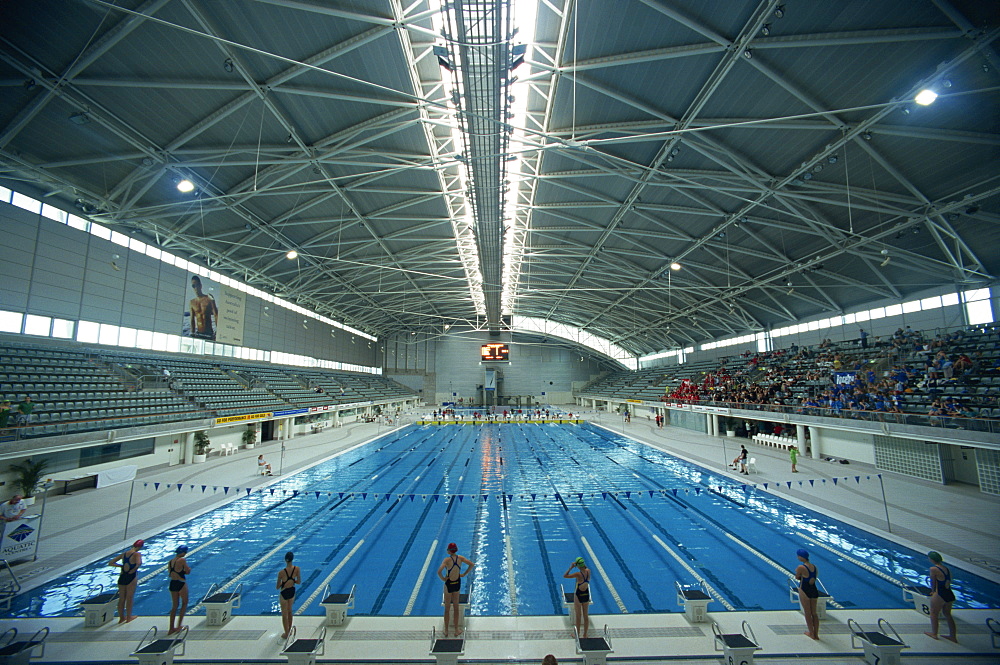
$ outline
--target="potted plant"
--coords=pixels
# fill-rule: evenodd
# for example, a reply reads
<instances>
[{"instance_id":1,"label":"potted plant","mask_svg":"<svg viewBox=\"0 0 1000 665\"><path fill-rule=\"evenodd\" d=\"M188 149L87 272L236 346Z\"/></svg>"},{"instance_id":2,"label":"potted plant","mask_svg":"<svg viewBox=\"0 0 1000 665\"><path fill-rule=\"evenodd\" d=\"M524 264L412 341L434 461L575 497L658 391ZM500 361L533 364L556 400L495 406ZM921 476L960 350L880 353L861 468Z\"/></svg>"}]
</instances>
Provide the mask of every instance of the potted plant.
<instances>
[{"instance_id":1,"label":"potted plant","mask_svg":"<svg viewBox=\"0 0 1000 665\"><path fill-rule=\"evenodd\" d=\"M15 474L14 485L19 488L19 492L23 497L26 504L30 505L34 503L34 493L38 487L42 480L42 475L48 465L48 460L42 459L35 461L28 459L23 462L18 464L11 464L8 469Z\"/></svg>"},{"instance_id":2,"label":"potted plant","mask_svg":"<svg viewBox=\"0 0 1000 665\"><path fill-rule=\"evenodd\" d=\"M200 463L206 461L208 453L211 451L210 440L207 434L204 430L195 431L194 440L194 446L193 463Z\"/></svg>"},{"instance_id":3,"label":"potted plant","mask_svg":"<svg viewBox=\"0 0 1000 665\"><path fill-rule=\"evenodd\" d=\"M252 448L255 446L257 439L257 433L256 426L250 424L242 435L242 442L247 449Z\"/></svg>"}]
</instances>

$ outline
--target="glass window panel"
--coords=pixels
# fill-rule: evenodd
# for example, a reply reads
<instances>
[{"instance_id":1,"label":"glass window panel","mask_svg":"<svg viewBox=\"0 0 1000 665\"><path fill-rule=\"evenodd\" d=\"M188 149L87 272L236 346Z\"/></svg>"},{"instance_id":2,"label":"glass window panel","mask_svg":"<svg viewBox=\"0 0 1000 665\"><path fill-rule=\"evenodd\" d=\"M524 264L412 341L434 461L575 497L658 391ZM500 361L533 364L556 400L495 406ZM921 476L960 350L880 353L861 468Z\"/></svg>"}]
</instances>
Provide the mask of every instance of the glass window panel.
<instances>
[{"instance_id":1,"label":"glass window panel","mask_svg":"<svg viewBox=\"0 0 1000 665\"><path fill-rule=\"evenodd\" d=\"M103 345L117 345L118 341L119 327L115 325L107 324L100 324L99 343Z\"/></svg>"},{"instance_id":2,"label":"glass window panel","mask_svg":"<svg viewBox=\"0 0 1000 665\"><path fill-rule=\"evenodd\" d=\"M131 239L128 235L123 234L116 231L111 231L110 240L114 243L124 247L128 247Z\"/></svg>"},{"instance_id":3,"label":"glass window panel","mask_svg":"<svg viewBox=\"0 0 1000 665\"><path fill-rule=\"evenodd\" d=\"M968 290L963 293L964 301L969 302L986 299L990 298L990 291L988 288Z\"/></svg>"},{"instance_id":4,"label":"glass window panel","mask_svg":"<svg viewBox=\"0 0 1000 665\"><path fill-rule=\"evenodd\" d=\"M909 301L902 304L902 313L910 313L920 311L921 307L921 301L917 300L915 301Z\"/></svg>"},{"instance_id":5,"label":"glass window panel","mask_svg":"<svg viewBox=\"0 0 1000 665\"><path fill-rule=\"evenodd\" d=\"M854 315L856 322L862 322L870 320L870 311L861 311L863 312L858 312Z\"/></svg>"},{"instance_id":6,"label":"glass window panel","mask_svg":"<svg viewBox=\"0 0 1000 665\"><path fill-rule=\"evenodd\" d=\"M897 304L895 305L887 306L885 309L885 313L886 317L900 315L903 311L902 304Z\"/></svg>"},{"instance_id":7,"label":"glass window panel","mask_svg":"<svg viewBox=\"0 0 1000 665\"><path fill-rule=\"evenodd\" d=\"M942 306L941 296L935 296L933 297L927 298L920 300L920 305L922 310L928 310L938 308Z\"/></svg>"},{"instance_id":8,"label":"glass window panel","mask_svg":"<svg viewBox=\"0 0 1000 665\"><path fill-rule=\"evenodd\" d=\"M881 307L877 307L869 310L869 318L873 320L876 319L884 318L885 314L885 308Z\"/></svg>"},{"instance_id":9,"label":"glass window panel","mask_svg":"<svg viewBox=\"0 0 1000 665\"><path fill-rule=\"evenodd\" d=\"M24 315L21 313L0 310L0 332L5 332L21 334Z\"/></svg>"},{"instance_id":10,"label":"glass window panel","mask_svg":"<svg viewBox=\"0 0 1000 665\"><path fill-rule=\"evenodd\" d=\"M167 333L154 332L152 338L152 346L153 350L162 351L167 351Z\"/></svg>"},{"instance_id":11,"label":"glass window panel","mask_svg":"<svg viewBox=\"0 0 1000 665\"><path fill-rule=\"evenodd\" d=\"M806 328L810 331L814 331L819 329L819 322L817 321L813 321L808 323L808 328Z\"/></svg>"},{"instance_id":12,"label":"glass window panel","mask_svg":"<svg viewBox=\"0 0 1000 665\"><path fill-rule=\"evenodd\" d=\"M11 199L12 191L9 189L0 186L0 201L5 203L9 203Z\"/></svg>"},{"instance_id":13,"label":"glass window panel","mask_svg":"<svg viewBox=\"0 0 1000 665\"><path fill-rule=\"evenodd\" d=\"M51 331L51 318L46 316L30 315L25 316L24 333L30 335L49 336Z\"/></svg>"},{"instance_id":14,"label":"glass window panel","mask_svg":"<svg viewBox=\"0 0 1000 665\"><path fill-rule=\"evenodd\" d=\"M69 216L68 213L58 208L56 208L47 204L42 204L42 215L47 218L61 223L66 224Z\"/></svg>"},{"instance_id":15,"label":"glass window panel","mask_svg":"<svg viewBox=\"0 0 1000 665\"><path fill-rule=\"evenodd\" d=\"M52 323L52 336L56 338L69 339L73 338L75 330L75 321L55 318Z\"/></svg>"},{"instance_id":16,"label":"glass window panel","mask_svg":"<svg viewBox=\"0 0 1000 665\"><path fill-rule=\"evenodd\" d=\"M14 191L11 202L14 206L24 209L37 214L41 212L41 202L20 193Z\"/></svg>"},{"instance_id":17,"label":"glass window panel","mask_svg":"<svg viewBox=\"0 0 1000 665\"><path fill-rule=\"evenodd\" d=\"M994 322L994 317L990 300L979 300L966 303L966 311L968 319L968 323L971 325L985 324Z\"/></svg>"},{"instance_id":18,"label":"glass window panel","mask_svg":"<svg viewBox=\"0 0 1000 665\"><path fill-rule=\"evenodd\" d=\"M843 324L846 325L852 324L856 322L856 314L852 313L851 314L847 314L843 316Z\"/></svg>"},{"instance_id":19,"label":"glass window panel","mask_svg":"<svg viewBox=\"0 0 1000 665\"><path fill-rule=\"evenodd\" d=\"M146 245L145 250L146 255L152 258L157 259L161 259L162 250L150 245Z\"/></svg>"},{"instance_id":20,"label":"glass window panel","mask_svg":"<svg viewBox=\"0 0 1000 665\"><path fill-rule=\"evenodd\" d=\"M84 321L80 321L77 326L77 333L76 337L77 341L84 343L97 343L99 338L100 324L94 322Z\"/></svg>"},{"instance_id":21,"label":"glass window panel","mask_svg":"<svg viewBox=\"0 0 1000 665\"><path fill-rule=\"evenodd\" d=\"M129 244L128 246L130 249L140 253L145 253L147 245L143 242L133 237L129 240Z\"/></svg>"},{"instance_id":22,"label":"glass window panel","mask_svg":"<svg viewBox=\"0 0 1000 665\"><path fill-rule=\"evenodd\" d=\"M135 329L125 327L121 327L119 331L119 339L118 343L120 346L132 348L137 346L136 342L138 331Z\"/></svg>"},{"instance_id":23,"label":"glass window panel","mask_svg":"<svg viewBox=\"0 0 1000 665\"><path fill-rule=\"evenodd\" d=\"M153 340L154 334L152 331L142 330L138 330L137 332L135 344L137 348L150 350L153 349Z\"/></svg>"},{"instance_id":24,"label":"glass window panel","mask_svg":"<svg viewBox=\"0 0 1000 665\"><path fill-rule=\"evenodd\" d=\"M949 293L941 296L942 306L951 306L959 304L959 298L958 293Z\"/></svg>"},{"instance_id":25,"label":"glass window panel","mask_svg":"<svg viewBox=\"0 0 1000 665\"><path fill-rule=\"evenodd\" d=\"M95 236L103 239L110 240L111 236L111 230L99 224L91 222L90 225L90 233Z\"/></svg>"},{"instance_id":26,"label":"glass window panel","mask_svg":"<svg viewBox=\"0 0 1000 665\"><path fill-rule=\"evenodd\" d=\"M172 352L179 352L180 348L180 342L183 338L178 335L172 335L168 334L166 337L166 350Z\"/></svg>"},{"instance_id":27,"label":"glass window panel","mask_svg":"<svg viewBox=\"0 0 1000 665\"><path fill-rule=\"evenodd\" d=\"M69 215L67 222L70 227L87 232L90 227L90 222L87 220L82 218L75 215Z\"/></svg>"}]
</instances>

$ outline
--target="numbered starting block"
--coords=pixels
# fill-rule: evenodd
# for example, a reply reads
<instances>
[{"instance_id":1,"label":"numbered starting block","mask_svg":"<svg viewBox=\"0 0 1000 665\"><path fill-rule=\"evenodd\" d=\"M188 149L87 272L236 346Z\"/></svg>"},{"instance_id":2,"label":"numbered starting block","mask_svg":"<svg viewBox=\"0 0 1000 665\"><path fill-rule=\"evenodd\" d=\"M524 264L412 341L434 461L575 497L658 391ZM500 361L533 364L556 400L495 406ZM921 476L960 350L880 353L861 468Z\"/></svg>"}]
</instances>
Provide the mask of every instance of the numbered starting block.
<instances>
[{"instance_id":1,"label":"numbered starting block","mask_svg":"<svg viewBox=\"0 0 1000 665\"><path fill-rule=\"evenodd\" d=\"M332 594L328 585L324 595L324 599L320 604L325 609L327 625L342 625L346 618L347 610L354 609L356 585L352 586L350 592L346 594Z\"/></svg>"},{"instance_id":2,"label":"numbered starting block","mask_svg":"<svg viewBox=\"0 0 1000 665\"><path fill-rule=\"evenodd\" d=\"M903 582L902 587L903 602L912 603L916 611L926 616L930 616L930 598L932 591L929 587L918 585L908 585Z\"/></svg>"},{"instance_id":3,"label":"numbered starting block","mask_svg":"<svg viewBox=\"0 0 1000 665\"><path fill-rule=\"evenodd\" d=\"M584 665L606 665L608 653L613 653L610 635L606 624L602 635L597 637L580 637L579 633L574 629L576 640L576 652L584 657Z\"/></svg>"},{"instance_id":4,"label":"numbered starting block","mask_svg":"<svg viewBox=\"0 0 1000 665\"><path fill-rule=\"evenodd\" d=\"M722 650L724 661L728 665L754 665L754 652L761 649L749 623L743 620L741 633L723 633L717 623L713 622L714 646L716 651Z\"/></svg>"},{"instance_id":5,"label":"numbered starting block","mask_svg":"<svg viewBox=\"0 0 1000 665\"><path fill-rule=\"evenodd\" d=\"M85 627L98 627L110 621L114 616L119 596L117 590L113 592L105 592L102 585L99 585L97 593L80 602L80 606L84 613L85 621Z\"/></svg>"},{"instance_id":6,"label":"numbered starting block","mask_svg":"<svg viewBox=\"0 0 1000 665\"><path fill-rule=\"evenodd\" d=\"M901 650L909 647L902 640L891 624L882 618L878 618L878 631L865 631L855 620L848 618L848 627L851 633L852 648L863 648L865 662L869 665L899 665L901 657Z\"/></svg>"},{"instance_id":7,"label":"numbered starting block","mask_svg":"<svg viewBox=\"0 0 1000 665\"><path fill-rule=\"evenodd\" d=\"M288 665L316 665L317 656L325 655L325 648L326 626L322 627L316 638L296 638L296 628L293 626L285 642L281 655L285 657Z\"/></svg>"},{"instance_id":8,"label":"numbered starting block","mask_svg":"<svg viewBox=\"0 0 1000 665\"><path fill-rule=\"evenodd\" d=\"M149 629L141 640L135 650L131 655L138 659L138 665L172 665L176 655L184 656L185 642L189 629L185 626L175 633L164 638L157 638L157 628L154 626Z\"/></svg>"},{"instance_id":9,"label":"numbered starting block","mask_svg":"<svg viewBox=\"0 0 1000 665\"><path fill-rule=\"evenodd\" d=\"M435 658L436 665L457 665L458 657L464 655L464 645L465 639L461 637L450 638L446 637L436 637L436 628L432 628L432 631L429 654Z\"/></svg>"},{"instance_id":10,"label":"numbered starting block","mask_svg":"<svg viewBox=\"0 0 1000 665\"><path fill-rule=\"evenodd\" d=\"M697 585L683 585L678 581L674 581L677 592L677 604L683 606L687 620L692 623L707 622L707 605L713 600L708 591L707 585L703 580Z\"/></svg>"},{"instance_id":11,"label":"numbered starting block","mask_svg":"<svg viewBox=\"0 0 1000 665\"><path fill-rule=\"evenodd\" d=\"M575 602L575 591L566 591L564 586L563 591L564 605L568 612L571 617L573 616L573 609ZM591 595L591 598L588 604L594 604L593 595Z\"/></svg>"},{"instance_id":12,"label":"numbered starting block","mask_svg":"<svg viewBox=\"0 0 1000 665\"><path fill-rule=\"evenodd\" d=\"M820 621L824 620L826 616L827 602L835 600L825 588L820 580L816 579L816 584L819 595L817 598L816 609L817 616ZM789 579L789 585L790 601L795 605L801 605L798 590L799 592L797 581L793 579Z\"/></svg>"},{"instance_id":13,"label":"numbered starting block","mask_svg":"<svg viewBox=\"0 0 1000 665\"><path fill-rule=\"evenodd\" d=\"M27 665L32 657L43 657L45 641L49 633L49 628L45 627L37 631L29 640L17 640L17 630L13 628L7 629L0 638L0 665Z\"/></svg>"},{"instance_id":14,"label":"numbered starting block","mask_svg":"<svg viewBox=\"0 0 1000 665\"><path fill-rule=\"evenodd\" d=\"M242 583L237 586L234 592L220 592L217 584L213 582L201 603L206 609L206 625L211 626L223 626L233 615L233 609L240 607L242 595Z\"/></svg>"}]
</instances>

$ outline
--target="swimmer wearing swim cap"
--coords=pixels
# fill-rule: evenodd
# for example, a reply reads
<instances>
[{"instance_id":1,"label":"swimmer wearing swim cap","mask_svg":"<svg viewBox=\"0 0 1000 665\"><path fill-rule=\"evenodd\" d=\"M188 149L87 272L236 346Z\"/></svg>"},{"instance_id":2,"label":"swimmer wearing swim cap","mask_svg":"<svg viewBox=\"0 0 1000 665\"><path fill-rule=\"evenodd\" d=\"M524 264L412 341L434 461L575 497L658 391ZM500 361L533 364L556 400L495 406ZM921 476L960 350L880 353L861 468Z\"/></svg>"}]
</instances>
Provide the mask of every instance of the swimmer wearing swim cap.
<instances>
[{"instance_id":1,"label":"swimmer wearing swim cap","mask_svg":"<svg viewBox=\"0 0 1000 665\"><path fill-rule=\"evenodd\" d=\"M795 579L799 581L798 595L807 626L807 630L804 634L815 640L819 640L818 633L819 621L817 609L819 590L816 585L818 572L816 565L810 562L808 549L797 549L796 554L800 562L795 571Z\"/></svg>"},{"instance_id":2,"label":"swimmer wearing swim cap","mask_svg":"<svg viewBox=\"0 0 1000 665\"><path fill-rule=\"evenodd\" d=\"M437 571L437 576L445 583L444 596L444 636L449 637L451 619L453 619L454 631L454 636L458 637L461 631L459 607L461 584L461 578L467 576L475 566L475 563L463 556L457 554L458 548L457 543L449 543L446 548L449 554L442 562ZM462 569L463 562L467 567L463 573Z\"/></svg>"},{"instance_id":3,"label":"swimmer wearing swim cap","mask_svg":"<svg viewBox=\"0 0 1000 665\"><path fill-rule=\"evenodd\" d=\"M576 580L576 587L574 593L574 612L575 626L578 634L585 638L589 635L589 605L591 601L589 584L591 576L591 572L587 567L583 557L577 557L571 564L563 577ZM574 573L574 568L578 569Z\"/></svg>"},{"instance_id":4,"label":"swimmer wearing swim cap","mask_svg":"<svg viewBox=\"0 0 1000 665\"><path fill-rule=\"evenodd\" d=\"M931 623L931 631L924 634L936 640L938 639L939 615L943 613L950 633L943 638L957 643L957 629L955 621L952 615L952 606L956 598L951 586L952 579L950 569L944 564L942 555L936 551L929 551L927 557L932 564L929 571L929 579L932 592L929 601L929 615Z\"/></svg>"}]
</instances>

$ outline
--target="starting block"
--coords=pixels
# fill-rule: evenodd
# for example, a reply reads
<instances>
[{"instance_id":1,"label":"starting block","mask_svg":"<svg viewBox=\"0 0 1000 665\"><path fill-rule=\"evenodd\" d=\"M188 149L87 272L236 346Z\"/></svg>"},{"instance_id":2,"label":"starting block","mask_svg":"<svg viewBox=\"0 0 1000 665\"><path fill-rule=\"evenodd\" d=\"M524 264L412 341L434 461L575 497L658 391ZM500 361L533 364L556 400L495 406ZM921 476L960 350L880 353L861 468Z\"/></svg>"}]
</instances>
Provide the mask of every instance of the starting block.
<instances>
[{"instance_id":1,"label":"starting block","mask_svg":"<svg viewBox=\"0 0 1000 665\"><path fill-rule=\"evenodd\" d=\"M573 608L575 604L575 591L566 591L564 587L563 592L564 606L566 607L569 615L572 616L573 614ZM588 604L593 604L593 594L591 594L591 598Z\"/></svg>"},{"instance_id":2,"label":"starting block","mask_svg":"<svg viewBox=\"0 0 1000 665\"><path fill-rule=\"evenodd\" d=\"M234 608L239 608L241 604L242 592L242 583L232 592L219 592L217 583L213 583L200 603L206 607L206 625L211 626L222 626L232 617Z\"/></svg>"},{"instance_id":3,"label":"starting block","mask_svg":"<svg viewBox=\"0 0 1000 665\"><path fill-rule=\"evenodd\" d=\"M584 665L606 665L607 655L613 652L611 641L607 625L605 625L603 635L596 637L581 637L574 627L576 642L576 652L584 657Z\"/></svg>"},{"instance_id":4,"label":"starting block","mask_svg":"<svg viewBox=\"0 0 1000 665\"><path fill-rule=\"evenodd\" d=\"M296 638L296 628L293 626L285 642L281 654L286 658L288 665L315 665L317 656L325 654L325 648L326 626L322 627L317 637L313 638Z\"/></svg>"},{"instance_id":5,"label":"starting block","mask_svg":"<svg viewBox=\"0 0 1000 665\"><path fill-rule=\"evenodd\" d=\"M754 665L754 652L761 649L749 624L745 619L742 623L742 633L724 634L718 624L713 622L712 626L714 635L714 646L716 651L723 651L724 662L736 665Z\"/></svg>"},{"instance_id":6,"label":"starting block","mask_svg":"<svg viewBox=\"0 0 1000 665\"><path fill-rule=\"evenodd\" d=\"M819 594L817 598L816 611L818 619L822 621L826 618L827 601L835 600L825 588L820 580L817 578L816 583ZM790 600L793 605L801 605L798 590L797 581L789 578L789 586Z\"/></svg>"},{"instance_id":7,"label":"starting block","mask_svg":"<svg viewBox=\"0 0 1000 665\"><path fill-rule=\"evenodd\" d=\"M912 603L916 611L926 616L930 616L930 598L932 591L929 587L918 585L908 585L904 583L902 587L903 602Z\"/></svg>"},{"instance_id":8,"label":"starting block","mask_svg":"<svg viewBox=\"0 0 1000 665\"><path fill-rule=\"evenodd\" d=\"M185 642L188 632L188 627L184 627L179 631L165 638L156 639L157 630L154 625L146 633L131 656L138 658L138 665L173 665L175 655L184 655L185 649ZM181 652L176 652L179 647Z\"/></svg>"},{"instance_id":9,"label":"starting block","mask_svg":"<svg viewBox=\"0 0 1000 665\"><path fill-rule=\"evenodd\" d=\"M992 646L996 649L1000 647L1000 622L990 617L986 619L986 624L990 633Z\"/></svg>"},{"instance_id":10,"label":"starting block","mask_svg":"<svg viewBox=\"0 0 1000 665\"><path fill-rule=\"evenodd\" d=\"M356 585L352 586L350 593L346 594L331 594L328 585L324 596L324 600L319 604L325 609L326 615L326 625L342 625L346 618L347 610L354 609Z\"/></svg>"},{"instance_id":11,"label":"starting block","mask_svg":"<svg viewBox=\"0 0 1000 665\"><path fill-rule=\"evenodd\" d=\"M686 617L690 623L699 623L707 621L707 604L713 600L708 591L707 585L703 580L697 585L683 585L678 581L674 581L677 592L677 603L684 607Z\"/></svg>"},{"instance_id":12,"label":"starting block","mask_svg":"<svg viewBox=\"0 0 1000 665\"><path fill-rule=\"evenodd\" d=\"M114 616L119 595L118 591L110 592L105 592L102 585L98 585L99 590L98 593L80 602L80 606L84 613L85 621L85 627L98 627L110 621Z\"/></svg>"},{"instance_id":13,"label":"starting block","mask_svg":"<svg viewBox=\"0 0 1000 665\"><path fill-rule=\"evenodd\" d=\"M464 637L460 637L450 638L446 637L438 638L436 635L436 628L432 628L432 632L430 646L429 655L434 656L436 665L457 665L458 657L464 655Z\"/></svg>"},{"instance_id":14,"label":"starting block","mask_svg":"<svg viewBox=\"0 0 1000 665\"><path fill-rule=\"evenodd\" d=\"M17 640L17 630L13 627L4 632L0 639L0 665L27 665L32 657L42 657L44 653L44 645L50 629L45 627L37 631L29 640ZM38 653L34 653L36 649L41 649Z\"/></svg>"},{"instance_id":15,"label":"starting block","mask_svg":"<svg viewBox=\"0 0 1000 665\"><path fill-rule=\"evenodd\" d=\"M869 665L899 665L901 656L901 650L908 647L891 625L885 619L878 618L878 631L865 631L854 619L848 618L848 627L851 633L852 648L858 648L859 641L864 651L865 662Z\"/></svg>"}]
</instances>

